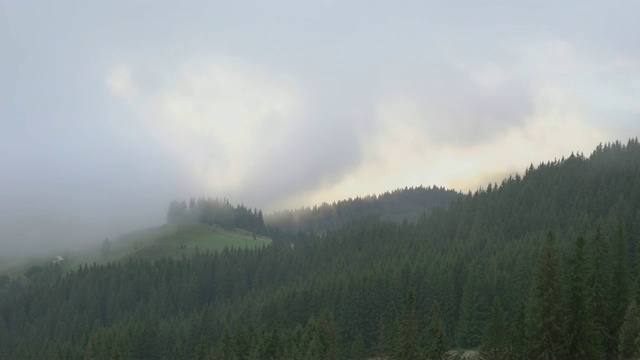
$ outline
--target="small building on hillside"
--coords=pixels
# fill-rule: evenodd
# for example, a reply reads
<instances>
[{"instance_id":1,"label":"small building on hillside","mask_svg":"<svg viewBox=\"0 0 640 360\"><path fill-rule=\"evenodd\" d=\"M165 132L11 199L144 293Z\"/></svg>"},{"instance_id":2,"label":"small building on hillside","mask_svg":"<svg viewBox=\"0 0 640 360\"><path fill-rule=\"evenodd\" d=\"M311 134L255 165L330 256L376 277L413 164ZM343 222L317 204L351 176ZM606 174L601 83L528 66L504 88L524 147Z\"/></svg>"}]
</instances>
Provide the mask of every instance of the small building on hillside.
<instances>
[{"instance_id":1,"label":"small building on hillside","mask_svg":"<svg viewBox=\"0 0 640 360\"><path fill-rule=\"evenodd\" d=\"M59 264L64 261L64 258L61 256L59 255L55 257L52 262L54 264Z\"/></svg>"}]
</instances>

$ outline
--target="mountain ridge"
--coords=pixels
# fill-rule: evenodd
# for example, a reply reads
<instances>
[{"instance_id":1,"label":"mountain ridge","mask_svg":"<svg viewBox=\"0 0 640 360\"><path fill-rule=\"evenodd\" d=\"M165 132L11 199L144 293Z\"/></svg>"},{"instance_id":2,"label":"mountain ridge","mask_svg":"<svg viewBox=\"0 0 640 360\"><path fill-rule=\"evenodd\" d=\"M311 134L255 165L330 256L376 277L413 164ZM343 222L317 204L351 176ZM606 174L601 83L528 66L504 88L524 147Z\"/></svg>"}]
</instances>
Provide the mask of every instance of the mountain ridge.
<instances>
[{"instance_id":1,"label":"mountain ridge","mask_svg":"<svg viewBox=\"0 0 640 360\"><path fill-rule=\"evenodd\" d=\"M447 208L440 207L412 222L394 222L371 216L319 234L297 232L295 246L277 240L270 246L253 249L227 249L221 252L201 252L190 258L127 262L116 265L83 267L52 282L31 284L25 291L12 290L13 279L0 289L0 352L6 357L64 357L65 350L74 356L114 357L114 351L125 357L169 357L178 353L185 358L248 358L253 353L258 358L350 358L355 351L363 357L402 358L402 354L437 357L441 348L457 352L472 348L486 355L489 344L513 358L568 357L571 341L576 341L573 327L556 320L571 315L570 288L591 287L593 296L576 295L588 304L574 321L598 325L592 330L598 343L584 341L599 358L617 357L618 351L637 351L619 341L625 321L624 311L638 298L640 221L640 144L636 138L624 145L618 141L597 147L589 157L579 154L529 167L525 172L458 198ZM564 330L557 336L549 337L540 304L552 304L554 327ZM573 265L579 237L584 239L583 271ZM43 347L29 347L30 339L45 339ZM556 289L551 298L543 298L546 288ZM493 332L484 331L492 326L502 330ZM91 294L102 294L98 303ZM550 338L553 346L544 346Z\"/></svg>"}]
</instances>

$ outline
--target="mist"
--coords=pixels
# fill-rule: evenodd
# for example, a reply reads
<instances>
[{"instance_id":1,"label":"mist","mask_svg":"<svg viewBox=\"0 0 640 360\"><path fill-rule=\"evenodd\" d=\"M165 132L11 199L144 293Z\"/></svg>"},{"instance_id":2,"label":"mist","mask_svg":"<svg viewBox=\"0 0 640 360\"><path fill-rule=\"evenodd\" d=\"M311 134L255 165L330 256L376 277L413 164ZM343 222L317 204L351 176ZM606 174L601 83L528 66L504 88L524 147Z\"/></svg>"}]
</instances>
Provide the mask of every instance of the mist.
<instances>
[{"instance_id":1,"label":"mist","mask_svg":"<svg viewBox=\"0 0 640 360\"><path fill-rule=\"evenodd\" d=\"M446 5L418 2L378 5L360 1L308 4L278 0L267 5L250 2L205 5L198 1L166 2L154 4L114 1L106 4L36 1L2 3L0 38L4 48L0 63L0 240L3 257L82 247L138 229L164 224L169 200L212 196L270 211L388 191L399 187L437 184L465 192L541 161L569 155L573 151L590 152L599 142L636 137L640 132L640 28L633 14L640 12L638 2L587 4L580 2L535 2Z\"/></svg>"}]
</instances>

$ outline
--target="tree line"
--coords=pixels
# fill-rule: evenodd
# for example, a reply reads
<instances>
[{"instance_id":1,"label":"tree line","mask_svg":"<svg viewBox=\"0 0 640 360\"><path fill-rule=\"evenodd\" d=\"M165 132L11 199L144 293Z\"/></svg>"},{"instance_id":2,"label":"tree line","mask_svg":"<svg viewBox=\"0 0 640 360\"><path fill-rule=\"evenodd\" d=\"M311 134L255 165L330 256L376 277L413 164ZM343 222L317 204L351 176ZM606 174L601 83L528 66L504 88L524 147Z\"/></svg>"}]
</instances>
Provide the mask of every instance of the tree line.
<instances>
[{"instance_id":1,"label":"tree line","mask_svg":"<svg viewBox=\"0 0 640 360\"><path fill-rule=\"evenodd\" d=\"M279 231L284 236L272 245L256 249L229 249L219 252L199 252L191 258L128 261L103 265L85 265L69 273L46 277L0 278L0 358L365 358L374 356L396 358L442 358L451 349L475 349L490 359L575 358L603 359L640 357L638 333L640 206L640 146L635 138L626 144L616 142L599 146L588 158L581 154L529 167L522 176L516 175L455 199L450 206L422 214L415 222L392 222L373 215L320 233Z\"/></svg>"},{"instance_id":2,"label":"tree line","mask_svg":"<svg viewBox=\"0 0 640 360\"><path fill-rule=\"evenodd\" d=\"M397 222L408 221L413 222L424 213L428 213L436 207L446 208L454 200L462 196L458 191L435 186L430 186L407 187L380 194L346 199L331 203L324 203L310 207L304 207L292 210L277 211L266 216L265 222L273 227L293 232L299 231L320 233L332 229L338 229L347 224L363 217L373 215L385 220L389 220Z\"/></svg>"},{"instance_id":3,"label":"tree line","mask_svg":"<svg viewBox=\"0 0 640 360\"><path fill-rule=\"evenodd\" d=\"M167 223L172 224L176 223L199 222L211 225L218 225L226 229L241 228L253 231L257 233L263 233L265 226L262 210L248 208L241 204L235 206L231 205L228 199L208 198L203 198L197 199L191 198L188 204L184 200L180 201L176 200L170 202L167 213Z\"/></svg>"}]
</instances>

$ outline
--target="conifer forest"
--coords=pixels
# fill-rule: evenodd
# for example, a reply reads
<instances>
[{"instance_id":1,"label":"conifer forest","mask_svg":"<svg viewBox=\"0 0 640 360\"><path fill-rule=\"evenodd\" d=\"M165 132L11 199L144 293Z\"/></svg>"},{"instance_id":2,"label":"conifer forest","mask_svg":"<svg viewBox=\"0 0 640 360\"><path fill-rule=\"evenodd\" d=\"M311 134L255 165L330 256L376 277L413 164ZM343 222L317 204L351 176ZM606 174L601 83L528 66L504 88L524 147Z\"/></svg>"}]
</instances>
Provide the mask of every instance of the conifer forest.
<instances>
[{"instance_id":1,"label":"conifer forest","mask_svg":"<svg viewBox=\"0 0 640 360\"><path fill-rule=\"evenodd\" d=\"M635 139L598 145L591 154L575 153L568 157L531 165L523 171L465 194L436 186L402 188L383 194L272 213L217 198L177 200L169 205L166 226L187 227L197 223L228 229L244 229L253 235L271 238L271 244L254 247L228 247L223 250L196 249L194 254L85 263L68 271L53 263L20 274L0 276L0 359L455 359L472 350L476 359L640 359L640 143Z\"/></svg>"}]
</instances>

